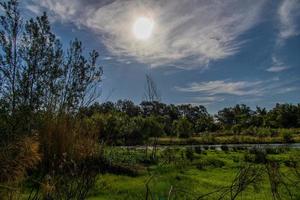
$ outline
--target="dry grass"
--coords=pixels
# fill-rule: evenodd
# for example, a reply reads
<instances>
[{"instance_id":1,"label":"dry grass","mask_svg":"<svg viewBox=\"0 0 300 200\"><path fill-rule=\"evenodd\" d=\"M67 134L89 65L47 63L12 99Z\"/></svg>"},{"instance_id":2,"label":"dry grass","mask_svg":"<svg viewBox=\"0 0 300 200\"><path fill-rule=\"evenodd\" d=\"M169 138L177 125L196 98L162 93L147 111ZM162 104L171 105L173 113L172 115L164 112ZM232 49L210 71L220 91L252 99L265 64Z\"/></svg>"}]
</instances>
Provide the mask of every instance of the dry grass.
<instances>
[{"instance_id":1,"label":"dry grass","mask_svg":"<svg viewBox=\"0 0 300 200\"><path fill-rule=\"evenodd\" d=\"M41 151L43 155L43 159L41 168L43 174L40 180L41 191L36 191L32 196L38 195L42 198L63 199L84 199L95 180L97 173L97 162L101 156L101 146L98 141L98 133L92 124L88 121L71 116L65 115L60 116L51 116L43 120L44 124L39 132L41 147Z\"/></svg>"},{"instance_id":2,"label":"dry grass","mask_svg":"<svg viewBox=\"0 0 300 200\"><path fill-rule=\"evenodd\" d=\"M24 179L26 175L26 169L30 169L35 167L41 159L41 155L39 152L39 143L36 137L26 137L22 139L1 149L0 154L0 182L4 183L11 182L16 182Z\"/></svg>"},{"instance_id":3,"label":"dry grass","mask_svg":"<svg viewBox=\"0 0 300 200\"><path fill-rule=\"evenodd\" d=\"M28 169L34 169L41 160L41 155L39 152L39 143L36 137L25 137L0 149L0 199L16 199L19 194L20 190L20 185L26 177Z\"/></svg>"}]
</instances>

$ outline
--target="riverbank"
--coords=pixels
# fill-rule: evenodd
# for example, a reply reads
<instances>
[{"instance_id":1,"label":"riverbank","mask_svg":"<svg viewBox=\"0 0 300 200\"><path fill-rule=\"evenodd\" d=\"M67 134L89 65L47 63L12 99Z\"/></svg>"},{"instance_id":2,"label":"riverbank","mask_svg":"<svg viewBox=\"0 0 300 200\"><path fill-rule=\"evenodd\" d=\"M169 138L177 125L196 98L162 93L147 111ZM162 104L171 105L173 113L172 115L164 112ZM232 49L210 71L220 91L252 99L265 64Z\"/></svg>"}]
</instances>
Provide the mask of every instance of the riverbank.
<instances>
[{"instance_id":1,"label":"riverbank","mask_svg":"<svg viewBox=\"0 0 300 200\"><path fill-rule=\"evenodd\" d=\"M218 136L218 135L207 134L207 135L195 137L187 138L178 138L164 137L158 138L157 143L159 145L210 145L215 144L213 145L232 144L277 144L296 143L300 143L300 135L297 135L299 134L293 136L287 140L284 138L280 136L276 136L272 137L270 136L266 137L262 137L247 135L228 135L230 136L222 135Z\"/></svg>"}]
</instances>

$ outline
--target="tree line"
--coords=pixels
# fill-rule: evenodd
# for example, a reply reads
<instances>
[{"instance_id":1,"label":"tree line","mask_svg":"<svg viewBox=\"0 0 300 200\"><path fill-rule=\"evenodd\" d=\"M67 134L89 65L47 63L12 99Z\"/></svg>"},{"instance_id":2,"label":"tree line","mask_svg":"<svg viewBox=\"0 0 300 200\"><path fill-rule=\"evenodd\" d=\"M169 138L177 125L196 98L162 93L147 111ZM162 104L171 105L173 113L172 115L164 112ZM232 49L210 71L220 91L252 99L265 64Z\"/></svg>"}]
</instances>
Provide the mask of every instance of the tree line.
<instances>
[{"instance_id":1,"label":"tree line","mask_svg":"<svg viewBox=\"0 0 300 200\"><path fill-rule=\"evenodd\" d=\"M204 106L200 105L183 104L183 105L166 104L158 101L144 101L139 105L134 104L131 100L120 100L115 103L112 102L96 103L88 107L84 107L80 109L79 113L86 117L94 123L99 124L99 130L100 138L110 143L131 144L140 143L150 137L154 137L172 136L185 138L200 135L203 133L222 132L229 132L233 134L240 134L244 132L248 134L256 134L257 128L266 128L263 130L285 128L300 128L300 104L296 105L290 104L278 104L273 108L269 110L257 106L255 111L243 104L238 104L233 107L224 108L214 115L209 114L207 110Z\"/></svg>"}]
</instances>

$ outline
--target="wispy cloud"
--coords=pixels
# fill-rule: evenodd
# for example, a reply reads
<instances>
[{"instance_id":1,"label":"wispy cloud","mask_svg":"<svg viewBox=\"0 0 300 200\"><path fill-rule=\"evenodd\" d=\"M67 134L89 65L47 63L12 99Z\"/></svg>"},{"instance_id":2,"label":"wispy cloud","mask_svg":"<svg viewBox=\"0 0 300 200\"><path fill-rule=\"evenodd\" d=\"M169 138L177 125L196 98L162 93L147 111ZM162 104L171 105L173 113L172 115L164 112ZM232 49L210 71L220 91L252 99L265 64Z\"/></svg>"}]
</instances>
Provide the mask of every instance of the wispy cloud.
<instances>
[{"instance_id":1,"label":"wispy cloud","mask_svg":"<svg viewBox=\"0 0 300 200\"><path fill-rule=\"evenodd\" d=\"M280 23L279 41L282 41L291 37L296 36L300 34L299 26L300 26L299 22L300 12L299 13L300 7L300 1L298 0L283 0L278 9L278 12Z\"/></svg>"},{"instance_id":2,"label":"wispy cloud","mask_svg":"<svg viewBox=\"0 0 300 200\"><path fill-rule=\"evenodd\" d=\"M101 40L114 55L133 58L140 62L149 64L152 66L158 66L177 63L183 60L186 67L191 66L205 67L211 61L222 59L233 55L239 51L243 42L239 40L239 36L254 26L259 20L261 11L265 1L263 0L247 0L207 1L185 0L168 0L164 1L146 0L137 1L133 0L126 1L122 0L109 1L107 0L100 1L90 0L86 1L80 0L66 1L68 0L31 0L37 5L51 12L53 17L57 20L67 21L75 24L80 27L83 26L89 28L98 34ZM146 42L141 42L134 39L132 32L132 25L135 19L140 16L149 16L155 20L154 32L150 40Z\"/></svg>"},{"instance_id":3,"label":"wispy cloud","mask_svg":"<svg viewBox=\"0 0 300 200\"><path fill-rule=\"evenodd\" d=\"M284 64L284 63L274 56L272 58L272 66L267 69L266 70L266 71L271 72L280 72L288 69L289 67Z\"/></svg>"},{"instance_id":4,"label":"wispy cloud","mask_svg":"<svg viewBox=\"0 0 300 200\"><path fill-rule=\"evenodd\" d=\"M101 59L103 60L110 60L114 59L110 56L106 56Z\"/></svg>"},{"instance_id":5,"label":"wispy cloud","mask_svg":"<svg viewBox=\"0 0 300 200\"><path fill-rule=\"evenodd\" d=\"M33 13L37 15L41 14L41 11L39 6L31 4L27 5L26 4L26 9L27 9Z\"/></svg>"},{"instance_id":6,"label":"wispy cloud","mask_svg":"<svg viewBox=\"0 0 300 200\"><path fill-rule=\"evenodd\" d=\"M218 80L205 82L193 83L188 84L184 87L175 86L176 91L193 93L196 95L190 98L190 102L195 103L206 105L223 101L227 99L230 96L237 98L241 101L246 102L261 99L268 95L280 95L298 90L300 89L294 85L299 85L299 79L293 79L285 81L278 81L278 79L269 79L271 80L257 81L240 81Z\"/></svg>"},{"instance_id":7,"label":"wispy cloud","mask_svg":"<svg viewBox=\"0 0 300 200\"><path fill-rule=\"evenodd\" d=\"M292 92L297 90L300 88L294 87L287 87L285 88L280 88L278 91L279 94L282 94Z\"/></svg>"},{"instance_id":8,"label":"wispy cloud","mask_svg":"<svg viewBox=\"0 0 300 200\"><path fill-rule=\"evenodd\" d=\"M185 92L194 92L208 94L208 95L225 94L241 96L246 95L259 95L261 94L261 90L256 88L255 86L259 86L262 82L261 81L253 82L241 81L233 82L221 80L215 80L217 81L212 81L196 83L196 82L188 84L187 87L175 87L178 91Z\"/></svg>"},{"instance_id":9,"label":"wispy cloud","mask_svg":"<svg viewBox=\"0 0 300 200\"><path fill-rule=\"evenodd\" d=\"M281 66L273 66L267 69L268 72L279 72L283 71L287 69L287 67Z\"/></svg>"},{"instance_id":10,"label":"wispy cloud","mask_svg":"<svg viewBox=\"0 0 300 200\"><path fill-rule=\"evenodd\" d=\"M198 97L195 97L191 99L192 103L193 104L208 105L215 103L224 101L224 98L219 96L202 96Z\"/></svg>"}]
</instances>

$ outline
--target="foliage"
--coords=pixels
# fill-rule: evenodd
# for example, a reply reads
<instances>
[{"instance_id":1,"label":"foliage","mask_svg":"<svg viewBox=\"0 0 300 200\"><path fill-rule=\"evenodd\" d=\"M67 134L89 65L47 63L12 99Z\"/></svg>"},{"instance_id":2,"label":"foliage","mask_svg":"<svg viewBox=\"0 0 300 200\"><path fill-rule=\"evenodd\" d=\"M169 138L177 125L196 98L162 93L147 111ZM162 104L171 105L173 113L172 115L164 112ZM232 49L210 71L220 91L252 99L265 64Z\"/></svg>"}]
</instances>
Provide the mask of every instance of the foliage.
<instances>
[{"instance_id":1,"label":"foliage","mask_svg":"<svg viewBox=\"0 0 300 200\"><path fill-rule=\"evenodd\" d=\"M3 145L0 158L1 172L0 181L9 184L14 181L18 191L22 185L18 182L23 180L28 169L37 168L31 172L37 177L30 198L37 199L37 197L60 199L76 198L84 199L93 182L96 173L93 169L95 160L99 160L100 148L97 131L92 124L87 124L88 120L81 116L78 111L96 100L98 94L96 89L101 81L102 69L97 63L99 55L96 51L92 51L86 56L81 42L76 39L71 41L69 47L63 48L61 42L52 31L46 13L33 19L24 20L19 12L19 0L9 0L0 2L1 11L0 22L0 106L1 112L0 116L1 146ZM52 185L47 187L53 179ZM46 190L39 190L42 186Z\"/></svg>"},{"instance_id":2,"label":"foliage","mask_svg":"<svg viewBox=\"0 0 300 200\"><path fill-rule=\"evenodd\" d=\"M254 111L245 105L238 105L232 108L226 108L222 110L214 117L208 114L205 108L200 106L184 105L180 105L176 106L171 104L169 105L155 101L150 102L144 101L139 106L128 100L120 100L115 104L111 102L106 102L101 104L97 103L88 107L83 108L80 113L90 118L93 115L102 115L102 118L114 118L115 122L125 119L126 123L120 123L120 126L115 125L116 129L110 132L110 134L116 135L114 144L143 144L150 137L176 136L184 138L198 134L207 143L214 143L219 142L215 138L222 135L234 135L236 140L234 143L238 143L249 140L248 142L253 143L251 136L261 138L262 143L264 138L275 138L271 141L278 141L277 137L280 135L283 136L284 131L293 132L298 126L297 122L299 115L292 115L295 117L293 125L294 129L282 126L280 134L280 128L273 128L269 125L273 119L269 117L279 108L284 109L300 110L300 106L296 105L282 106L279 104L273 109L269 111L259 107ZM190 139L192 143L197 143L197 140ZM281 142L289 142L282 137ZM291 139L297 134L291 134ZM119 136L123 136L121 140L117 139ZM135 123L138 118L139 126ZM133 141L133 134L137 139ZM101 133L107 132L100 129ZM237 135L241 135L241 139L238 138ZM152 127L150 130L146 127ZM228 137L229 142L232 140ZM275 123L280 124L279 121ZM126 132L125 130L131 130ZM281 111L285 113L286 111ZM288 141L292 142L293 140Z\"/></svg>"},{"instance_id":3,"label":"foliage","mask_svg":"<svg viewBox=\"0 0 300 200\"><path fill-rule=\"evenodd\" d=\"M294 132L289 130L280 130L280 132L283 138L284 142L288 143L292 143L293 141L293 136Z\"/></svg>"},{"instance_id":4,"label":"foliage","mask_svg":"<svg viewBox=\"0 0 300 200\"><path fill-rule=\"evenodd\" d=\"M17 0L12 0L0 3L3 10L0 22L0 69L1 85L0 96L2 101L1 105L6 105L7 113L12 119L9 124L5 134L9 136L7 139L13 140L17 134L31 134L32 130L38 128L37 120L35 117L37 113L43 111L66 113L73 113L79 110L79 108L93 102L97 96L95 89L101 80L102 69L97 63L97 59L99 55L96 51L91 51L88 56L84 56L82 43L76 39L70 42L70 46L64 50L60 41L51 30L50 24L46 14L24 22L20 14Z\"/></svg>"},{"instance_id":5,"label":"foliage","mask_svg":"<svg viewBox=\"0 0 300 200\"><path fill-rule=\"evenodd\" d=\"M39 145L38 141L36 137L26 137L16 141L5 146L2 146L0 150L0 199L12 199L21 192L19 188L22 183L27 177L27 171L34 169L41 160L41 155L39 151ZM6 185L3 188L1 185Z\"/></svg>"},{"instance_id":6,"label":"foliage","mask_svg":"<svg viewBox=\"0 0 300 200\"><path fill-rule=\"evenodd\" d=\"M189 122L187 118L183 117L183 118L178 119L180 120L174 121L173 127L174 125L174 130L178 136L179 137L183 138L187 138L191 136L193 132L192 127L192 123Z\"/></svg>"}]
</instances>

